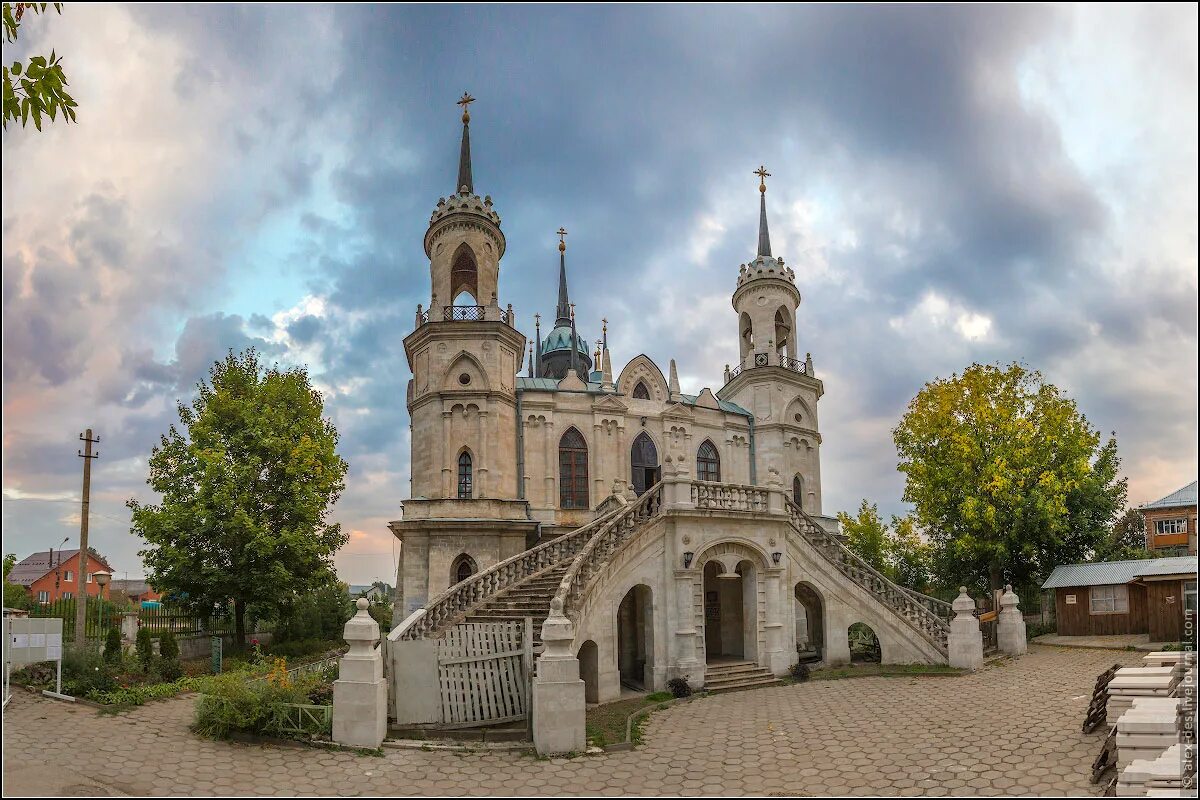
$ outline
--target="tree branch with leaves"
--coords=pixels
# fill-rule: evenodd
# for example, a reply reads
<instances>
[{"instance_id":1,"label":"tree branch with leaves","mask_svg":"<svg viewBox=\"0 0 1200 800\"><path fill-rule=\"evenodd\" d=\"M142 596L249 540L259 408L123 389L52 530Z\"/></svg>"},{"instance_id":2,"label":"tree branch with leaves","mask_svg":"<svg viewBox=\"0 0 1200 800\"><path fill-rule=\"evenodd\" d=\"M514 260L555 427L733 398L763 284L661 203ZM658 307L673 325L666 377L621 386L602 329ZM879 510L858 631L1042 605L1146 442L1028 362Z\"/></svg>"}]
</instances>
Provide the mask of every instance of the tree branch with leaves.
<instances>
[{"instance_id":1,"label":"tree branch with leaves","mask_svg":"<svg viewBox=\"0 0 1200 800\"><path fill-rule=\"evenodd\" d=\"M49 56L31 56L26 63L19 60L3 67L3 129L9 121L19 121L24 128L31 117L38 131L42 130L43 115L54 121L60 116L69 123L76 121L76 101L64 90L68 84L62 65L62 60L53 49ZM14 3L4 2L3 7L3 23L6 43L16 42L25 13L44 14L51 3ZM61 14L62 3L53 3L55 11Z\"/></svg>"}]
</instances>

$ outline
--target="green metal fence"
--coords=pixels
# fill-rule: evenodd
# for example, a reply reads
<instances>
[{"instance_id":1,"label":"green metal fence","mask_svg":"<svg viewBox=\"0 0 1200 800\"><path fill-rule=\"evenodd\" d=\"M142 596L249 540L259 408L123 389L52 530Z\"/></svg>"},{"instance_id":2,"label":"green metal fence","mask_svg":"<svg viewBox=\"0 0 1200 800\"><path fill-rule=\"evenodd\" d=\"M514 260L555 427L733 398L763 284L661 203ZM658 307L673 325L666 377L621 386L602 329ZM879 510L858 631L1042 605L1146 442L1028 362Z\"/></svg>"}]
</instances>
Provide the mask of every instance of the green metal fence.
<instances>
[{"instance_id":1,"label":"green metal fence","mask_svg":"<svg viewBox=\"0 0 1200 800\"><path fill-rule=\"evenodd\" d=\"M109 628L120 624L120 614L132 610L127 607L118 605L105 600L89 597L85 607L86 624L85 633L87 638L100 640L104 638ZM43 604L36 604L28 612L30 617L41 618L59 618L63 620L63 636L65 641L73 641L75 637L76 613L76 601L72 598L58 600Z\"/></svg>"},{"instance_id":2,"label":"green metal fence","mask_svg":"<svg viewBox=\"0 0 1200 800\"><path fill-rule=\"evenodd\" d=\"M139 627L148 629L152 636L159 636L168 631L177 636L192 634L217 635L231 635L235 633L236 621L233 613L203 615L187 609L164 604L157 607L133 608L89 597L86 607L86 635L88 639L102 640L110 627L119 626L122 614L137 613ZM46 604L36 604L29 612L31 617L56 617L64 620L64 639L70 641L74 639L76 606L74 599L60 599ZM259 623L258 633L269 632Z\"/></svg>"}]
</instances>

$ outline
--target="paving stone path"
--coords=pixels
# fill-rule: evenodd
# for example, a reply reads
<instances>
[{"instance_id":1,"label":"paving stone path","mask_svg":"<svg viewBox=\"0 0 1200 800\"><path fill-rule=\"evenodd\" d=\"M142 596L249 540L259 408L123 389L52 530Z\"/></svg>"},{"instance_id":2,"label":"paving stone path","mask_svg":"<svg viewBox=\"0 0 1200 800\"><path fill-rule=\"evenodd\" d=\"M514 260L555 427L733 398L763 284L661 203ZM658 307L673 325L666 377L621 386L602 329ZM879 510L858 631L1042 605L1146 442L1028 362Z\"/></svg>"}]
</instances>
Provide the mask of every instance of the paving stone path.
<instances>
[{"instance_id":1,"label":"paving stone path","mask_svg":"<svg viewBox=\"0 0 1200 800\"><path fill-rule=\"evenodd\" d=\"M343 796L588 794L711 795L1099 795L1087 779L1102 736L1079 734L1096 675L1114 663L1133 664L1141 653L1034 646L1030 654L965 677L861 678L783 686L708 697L651 715L642 746L633 751L570 759L541 760L514 752L385 751L384 758L307 748L222 743L198 739L187 730L195 700L187 697L158 702L118 715L100 715L95 709L43 699L18 690L4 716L3 759L5 795L339 795Z\"/></svg>"}]
</instances>

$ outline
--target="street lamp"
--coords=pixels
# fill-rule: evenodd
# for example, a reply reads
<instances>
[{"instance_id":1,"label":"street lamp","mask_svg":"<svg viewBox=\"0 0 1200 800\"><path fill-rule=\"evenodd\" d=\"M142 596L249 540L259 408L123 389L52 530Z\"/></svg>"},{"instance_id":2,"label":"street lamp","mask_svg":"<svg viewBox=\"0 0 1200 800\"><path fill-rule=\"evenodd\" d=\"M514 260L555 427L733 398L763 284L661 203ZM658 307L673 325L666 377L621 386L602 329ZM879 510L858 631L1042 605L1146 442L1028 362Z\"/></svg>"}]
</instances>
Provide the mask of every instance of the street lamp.
<instances>
[{"instance_id":1,"label":"street lamp","mask_svg":"<svg viewBox=\"0 0 1200 800\"><path fill-rule=\"evenodd\" d=\"M103 625L104 591L111 577L111 573L105 570L100 570L92 574L99 588L99 592L98 627L102 635L106 634Z\"/></svg>"}]
</instances>

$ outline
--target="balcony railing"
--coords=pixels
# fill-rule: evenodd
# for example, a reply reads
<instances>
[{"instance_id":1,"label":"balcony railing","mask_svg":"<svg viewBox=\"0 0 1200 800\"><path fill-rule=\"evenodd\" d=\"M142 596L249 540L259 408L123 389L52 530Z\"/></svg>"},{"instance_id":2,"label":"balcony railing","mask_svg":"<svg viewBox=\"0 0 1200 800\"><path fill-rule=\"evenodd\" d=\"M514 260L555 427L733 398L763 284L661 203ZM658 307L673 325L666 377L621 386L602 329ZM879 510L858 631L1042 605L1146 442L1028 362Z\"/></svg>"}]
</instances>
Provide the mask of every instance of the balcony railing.
<instances>
[{"instance_id":1,"label":"balcony railing","mask_svg":"<svg viewBox=\"0 0 1200 800\"><path fill-rule=\"evenodd\" d=\"M487 321L488 317L487 307L475 305L451 305L442 307L440 321ZM415 324L417 328L439 318L435 315L431 318L432 309L425 310L422 305L417 305ZM510 304L505 308L499 309L499 321L513 327L515 320L515 315Z\"/></svg>"},{"instance_id":2,"label":"balcony railing","mask_svg":"<svg viewBox=\"0 0 1200 800\"><path fill-rule=\"evenodd\" d=\"M781 367L803 375L813 376L811 356L803 360L780 357L772 358L770 353L754 353L752 363L739 363L737 367L726 372L726 384L746 370L760 367L773 366Z\"/></svg>"}]
</instances>

